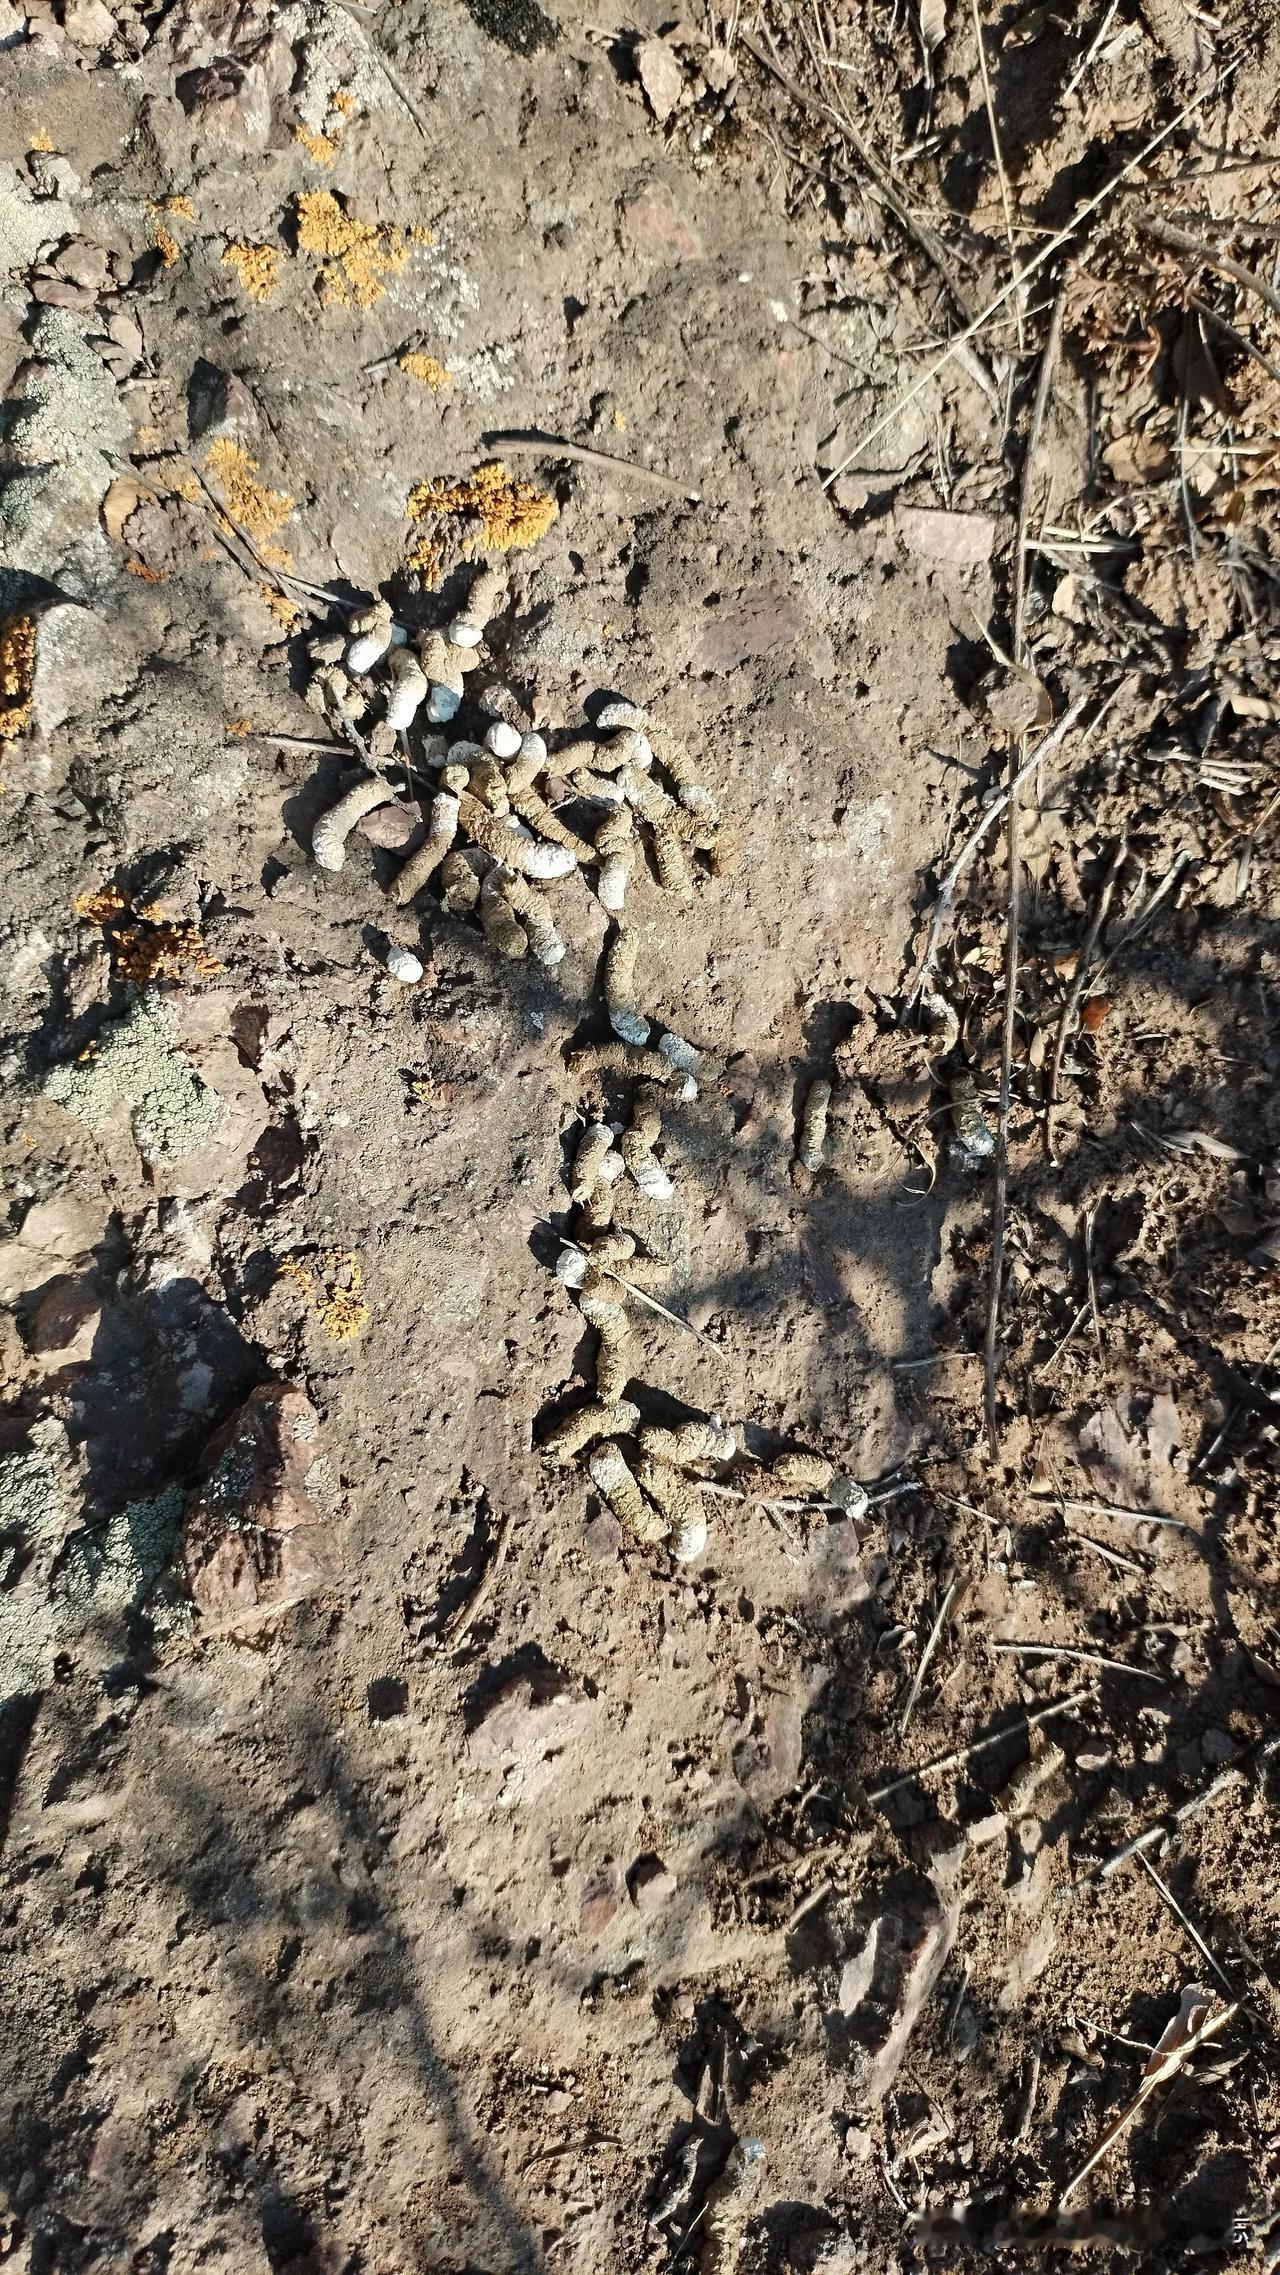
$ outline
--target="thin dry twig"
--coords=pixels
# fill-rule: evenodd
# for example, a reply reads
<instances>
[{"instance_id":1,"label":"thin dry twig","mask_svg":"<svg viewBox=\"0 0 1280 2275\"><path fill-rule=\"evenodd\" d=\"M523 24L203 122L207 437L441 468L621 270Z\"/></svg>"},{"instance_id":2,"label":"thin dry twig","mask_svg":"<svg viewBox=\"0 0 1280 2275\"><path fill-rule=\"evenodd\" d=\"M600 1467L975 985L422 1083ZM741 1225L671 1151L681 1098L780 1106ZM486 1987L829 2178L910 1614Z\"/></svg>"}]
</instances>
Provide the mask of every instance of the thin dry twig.
<instances>
[{"instance_id":1,"label":"thin dry twig","mask_svg":"<svg viewBox=\"0 0 1280 2275\"><path fill-rule=\"evenodd\" d=\"M1175 857L1167 872L1144 902L1136 914L1103 957L1096 976L1100 979L1113 963L1119 954L1136 940L1147 927L1161 904L1171 891L1195 856L1190 848L1183 848Z\"/></svg>"},{"instance_id":2,"label":"thin dry twig","mask_svg":"<svg viewBox=\"0 0 1280 2275\"><path fill-rule=\"evenodd\" d=\"M1146 1581L1150 1579L1148 1568L1134 1559L1126 1556L1088 1535L1068 1529L1065 1538L1088 1548L1117 1569L1129 1571Z\"/></svg>"},{"instance_id":3,"label":"thin dry twig","mask_svg":"<svg viewBox=\"0 0 1280 2275\"><path fill-rule=\"evenodd\" d=\"M1110 1878L1146 1849L1177 1838L1183 1826L1228 1791L1234 1790L1251 1779L1257 1781L1280 1750L1280 1737L1272 1737L1252 1747L1243 1749L1234 1761L1227 1764L1199 1791L1153 1822L1095 1865L1076 1886L1085 1886L1092 1880Z\"/></svg>"},{"instance_id":4,"label":"thin dry twig","mask_svg":"<svg viewBox=\"0 0 1280 2275\"><path fill-rule=\"evenodd\" d=\"M1008 1129L1017 1010L1021 895L1019 786L1023 771L1010 751L1008 769L1006 838L1008 879L1003 1019L992 1216L992 1252L984 1342L984 1410L989 1454L993 1461L998 1457L999 1439L996 1416L997 1351L1002 1301L1008 1186ZM1058 292L1041 360L1030 430L1023 465L1014 564L1014 593L1012 611L1012 659L1015 670L1028 671L1025 623L1027 545L1035 464L1059 352L1067 286L1065 276ZM1026 736L1018 745L1023 762L1026 758Z\"/></svg>"},{"instance_id":5,"label":"thin dry twig","mask_svg":"<svg viewBox=\"0 0 1280 2275\"><path fill-rule=\"evenodd\" d=\"M1188 304L1213 323L1232 344L1252 358L1274 380L1280 383L1280 367L1208 302L1188 290L1186 297Z\"/></svg>"},{"instance_id":6,"label":"thin dry twig","mask_svg":"<svg viewBox=\"0 0 1280 2275\"><path fill-rule=\"evenodd\" d=\"M1013 1052L1015 1035L1020 933L1020 809L1017 784L1020 772L1010 751L1006 826L1008 885L1001 1061L997 1115L992 1223L992 1251L984 1341L984 1409L989 1456L993 1462L999 1457L999 1437L996 1415L997 1346L1001 1311L1008 1190L1008 1125L1011 1097ZM1019 747L1025 752L1025 737Z\"/></svg>"},{"instance_id":7,"label":"thin dry twig","mask_svg":"<svg viewBox=\"0 0 1280 2275\"><path fill-rule=\"evenodd\" d=\"M507 432L493 430L483 437L486 446L513 452L535 453L589 465L660 488L666 493L692 503L700 502L700 492L677 479L659 471L588 446L531 429Z\"/></svg>"},{"instance_id":8,"label":"thin dry twig","mask_svg":"<svg viewBox=\"0 0 1280 2275\"><path fill-rule=\"evenodd\" d=\"M350 0L338 0L338 5L361 34L368 52L411 119L425 143L430 147L430 139L424 118L407 91L403 83L362 19L362 11L350 4Z\"/></svg>"},{"instance_id":9,"label":"thin dry twig","mask_svg":"<svg viewBox=\"0 0 1280 2275\"><path fill-rule=\"evenodd\" d=\"M1135 1859L1149 1876L1170 1913L1180 1924L1227 1991L1229 1999L1236 1996L1236 1987L1218 1961L1207 1943L1181 1906L1164 1880L1142 1850L1137 1850Z\"/></svg>"},{"instance_id":10,"label":"thin dry twig","mask_svg":"<svg viewBox=\"0 0 1280 2275\"><path fill-rule=\"evenodd\" d=\"M1163 1684L1170 1678L1154 1670L1143 1668L1100 1654L1074 1647L998 1640L989 1644L994 1653L1033 1658L1063 1658Z\"/></svg>"},{"instance_id":11,"label":"thin dry twig","mask_svg":"<svg viewBox=\"0 0 1280 2275\"><path fill-rule=\"evenodd\" d=\"M1085 1214L1084 1225L1084 1251L1087 1295L1094 1335L1095 1345L1099 1359L1103 1357L1103 1339L1094 1255L1094 1231L1099 1203L1095 1203Z\"/></svg>"},{"instance_id":12,"label":"thin dry twig","mask_svg":"<svg viewBox=\"0 0 1280 2275\"><path fill-rule=\"evenodd\" d=\"M1104 44L1118 9L1118 0L1111 0L1106 13L1088 49L1067 83L1060 100L1065 105L1089 69Z\"/></svg>"},{"instance_id":13,"label":"thin dry twig","mask_svg":"<svg viewBox=\"0 0 1280 2275\"><path fill-rule=\"evenodd\" d=\"M1237 67L1239 56L1229 57L1204 87L1090 198L1080 205L1066 225L1054 234L918 376L860 438L838 466L824 480L823 487L830 487L864 450L928 387L962 346L987 324L992 316L1077 233L1083 222L1103 205L1125 179L1129 177L1223 85Z\"/></svg>"},{"instance_id":14,"label":"thin dry twig","mask_svg":"<svg viewBox=\"0 0 1280 2275\"><path fill-rule=\"evenodd\" d=\"M314 615L307 605L310 600L320 600L327 606L350 612L352 605L329 588L312 583L266 560L250 535L235 518L210 485L193 459L186 463L214 513L215 533L225 540L229 531L245 547L262 575L287 597Z\"/></svg>"},{"instance_id":15,"label":"thin dry twig","mask_svg":"<svg viewBox=\"0 0 1280 2275\"><path fill-rule=\"evenodd\" d=\"M514 1520L509 1511L502 1519L494 1543L492 1556L475 1590L467 1601L456 1610L442 1631L439 1640L442 1647L452 1648L463 1640L489 1599L507 1555Z\"/></svg>"},{"instance_id":16,"label":"thin dry twig","mask_svg":"<svg viewBox=\"0 0 1280 2275\"><path fill-rule=\"evenodd\" d=\"M1090 699L1086 692L1075 699L1061 718L1020 764L1013 782L1003 787L987 805L948 870L939 889L919 970L906 1001L907 1010L915 1003L930 976L946 918L963 871L1021 783L1064 740ZM1114 691L1107 699L1093 724L1095 728L1114 698Z\"/></svg>"},{"instance_id":17,"label":"thin dry twig","mask_svg":"<svg viewBox=\"0 0 1280 2275\"><path fill-rule=\"evenodd\" d=\"M1016 271L1018 259L1010 188L1003 158L980 11L980 0L971 0L973 22L981 78L1009 250L1011 275ZM1015 293L1014 302L1018 356L1026 353L1025 329L1022 296Z\"/></svg>"},{"instance_id":18,"label":"thin dry twig","mask_svg":"<svg viewBox=\"0 0 1280 2275\"><path fill-rule=\"evenodd\" d=\"M719 1346L688 1320L646 1291L636 1286L622 1274L604 1265L598 1265L598 1269L625 1289L628 1295L704 1345L723 1360L726 1355ZM564 1246L589 1259L589 1251L565 1234L557 1232L556 1236ZM538 1219L551 1230L556 1231L545 1219Z\"/></svg>"},{"instance_id":19,"label":"thin dry twig","mask_svg":"<svg viewBox=\"0 0 1280 2275\"><path fill-rule=\"evenodd\" d=\"M1053 1498L1063 1510L1090 1515L1103 1515L1130 1522L1147 1524L1190 1532L1195 1529L1184 1521L1165 1514L1110 1503L1094 1498L1081 1498L1055 1494Z\"/></svg>"},{"instance_id":20,"label":"thin dry twig","mask_svg":"<svg viewBox=\"0 0 1280 2275\"><path fill-rule=\"evenodd\" d=\"M1013 657L1020 666L1025 666L1025 626L1026 570L1034 489L1032 480L1060 351L1064 313L1070 273L1069 267L1056 293L1041 359L1031 420L1023 461L1013 565L1014 595L1011 617Z\"/></svg>"},{"instance_id":21,"label":"thin dry twig","mask_svg":"<svg viewBox=\"0 0 1280 2275\"><path fill-rule=\"evenodd\" d=\"M347 748L343 743L272 730L254 730L245 740L260 741L317 754L347 757Z\"/></svg>"},{"instance_id":22,"label":"thin dry twig","mask_svg":"<svg viewBox=\"0 0 1280 2275\"><path fill-rule=\"evenodd\" d=\"M905 1734L917 1703L926 1673L948 1620L967 1591L969 1583L967 1576L957 1576L948 1586L921 1654L899 1724L900 1734Z\"/></svg>"},{"instance_id":23,"label":"thin dry twig","mask_svg":"<svg viewBox=\"0 0 1280 2275\"><path fill-rule=\"evenodd\" d=\"M760 42L740 28L739 40L759 65L771 75L797 105L832 123L849 143L874 185L877 193L908 236L932 263L963 319L972 326L972 307L945 248L935 232L913 214L907 201L852 119L795 81Z\"/></svg>"},{"instance_id":24,"label":"thin dry twig","mask_svg":"<svg viewBox=\"0 0 1280 2275\"><path fill-rule=\"evenodd\" d=\"M1074 977L1058 1023L1046 1089L1044 1138L1048 1160L1055 1162L1053 1120L1057 1103L1063 1058L1071 1031L1078 1016L1091 963L1114 896L1128 851L1127 834L1122 830L1104 881L1080 952Z\"/></svg>"},{"instance_id":25,"label":"thin dry twig","mask_svg":"<svg viewBox=\"0 0 1280 2275\"><path fill-rule=\"evenodd\" d=\"M1259 299L1275 313L1280 314L1280 294L1232 257L1143 208L1134 208L1135 219L1143 232L1171 250L1186 254L1220 271Z\"/></svg>"},{"instance_id":26,"label":"thin dry twig","mask_svg":"<svg viewBox=\"0 0 1280 2275\"><path fill-rule=\"evenodd\" d=\"M1086 1688L1072 1693L1062 1700L1021 1718L998 1731L921 1765L879 1786L866 1788L865 1798L869 1803L876 1804L911 1785L920 1777L963 1766L972 1759L1009 1739L1030 1731L1054 1715L1071 1711L1085 1702L1093 1694Z\"/></svg>"}]
</instances>

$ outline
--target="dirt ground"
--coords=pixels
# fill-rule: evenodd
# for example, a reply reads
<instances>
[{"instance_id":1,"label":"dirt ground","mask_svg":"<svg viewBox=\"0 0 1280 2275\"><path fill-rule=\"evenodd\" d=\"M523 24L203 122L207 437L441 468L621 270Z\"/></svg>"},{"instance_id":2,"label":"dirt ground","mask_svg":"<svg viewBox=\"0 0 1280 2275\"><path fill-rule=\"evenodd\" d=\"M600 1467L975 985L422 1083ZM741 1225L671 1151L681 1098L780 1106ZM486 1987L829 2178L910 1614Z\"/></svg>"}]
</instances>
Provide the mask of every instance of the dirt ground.
<instances>
[{"instance_id":1,"label":"dirt ground","mask_svg":"<svg viewBox=\"0 0 1280 2275\"><path fill-rule=\"evenodd\" d=\"M1280 2266L1280 1882L1275 1843L1280 1197L1280 517L1279 25L1268 11L1128 0L1056 12L962 7L787 6L678 20L645 0L546 17L532 0L0 2L0 669L4 1238L0 1242L1 2256L17 2270L686 2271L746 2275L1040 2264L1079 2245L1152 2270ZM574 1058L609 1039L601 964L614 931L589 866L545 887L566 954L510 957L431 886L403 909L387 893L434 787L419 715L402 788L321 868L311 834L362 768L317 675L381 593L415 638L463 613L480 558L503 580L461 721L498 711L547 738L554 813L594 830L556 753L608 699L630 698L685 749L720 813L670 893L647 842L625 901L639 1008L699 1051L697 1097L660 1092L668 1204L616 1209L665 1311L629 1299L632 1433L717 1415L737 1446L687 1479L710 1536L683 1562L544 1441L593 1396L598 1339L556 1266L588 1221L569 1193L585 1124L631 1116L632 1075ZM798 1160L812 1084L833 1085L817 1167ZM826 1457L807 1493L786 1486L793 1451ZM495 461L504 525L474 510Z\"/></svg>"}]
</instances>

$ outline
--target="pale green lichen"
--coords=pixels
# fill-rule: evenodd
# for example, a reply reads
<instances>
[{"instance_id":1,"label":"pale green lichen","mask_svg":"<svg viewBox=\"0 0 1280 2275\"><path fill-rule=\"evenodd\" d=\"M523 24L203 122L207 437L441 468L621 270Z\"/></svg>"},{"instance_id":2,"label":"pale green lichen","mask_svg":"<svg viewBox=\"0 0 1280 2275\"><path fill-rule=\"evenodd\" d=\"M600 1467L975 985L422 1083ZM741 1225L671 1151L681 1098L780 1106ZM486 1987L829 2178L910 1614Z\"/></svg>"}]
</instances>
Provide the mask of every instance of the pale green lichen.
<instances>
[{"instance_id":1,"label":"pale green lichen","mask_svg":"<svg viewBox=\"0 0 1280 2275\"><path fill-rule=\"evenodd\" d=\"M153 1498L131 1502L103 1525L78 1529L75 1468L62 1423L49 1419L34 1426L28 1448L0 1459L0 1703L41 1692L51 1680L55 1655L94 1629L114 1647L126 1647L128 1622L144 1610L154 1638L167 1639L190 1628L193 1608L174 1578L165 1576L180 1538L188 1495L175 1485Z\"/></svg>"},{"instance_id":2,"label":"pale green lichen","mask_svg":"<svg viewBox=\"0 0 1280 2275\"><path fill-rule=\"evenodd\" d=\"M170 1486L157 1497L129 1503L103 1527L72 1535L52 1586L68 1629L77 1632L99 1618L122 1618L140 1610L167 1566L175 1548L186 1506L186 1494L179 1486Z\"/></svg>"},{"instance_id":3,"label":"pale green lichen","mask_svg":"<svg viewBox=\"0 0 1280 2275\"><path fill-rule=\"evenodd\" d=\"M65 1430L59 1422L49 1419L34 1425L27 1448L0 1458L0 1702L39 1691L47 1682L60 1629L49 1598L48 1576L75 1514L72 1474Z\"/></svg>"},{"instance_id":4,"label":"pale green lichen","mask_svg":"<svg viewBox=\"0 0 1280 2275\"><path fill-rule=\"evenodd\" d=\"M106 1119L118 1098L131 1106L134 1137L145 1162L171 1162L194 1152L210 1138L226 1110L220 1096L198 1076L176 1046L167 1017L157 1001L139 998L122 1019L104 1029L94 1054L71 1065L54 1068L45 1085L47 1095L93 1129Z\"/></svg>"}]
</instances>

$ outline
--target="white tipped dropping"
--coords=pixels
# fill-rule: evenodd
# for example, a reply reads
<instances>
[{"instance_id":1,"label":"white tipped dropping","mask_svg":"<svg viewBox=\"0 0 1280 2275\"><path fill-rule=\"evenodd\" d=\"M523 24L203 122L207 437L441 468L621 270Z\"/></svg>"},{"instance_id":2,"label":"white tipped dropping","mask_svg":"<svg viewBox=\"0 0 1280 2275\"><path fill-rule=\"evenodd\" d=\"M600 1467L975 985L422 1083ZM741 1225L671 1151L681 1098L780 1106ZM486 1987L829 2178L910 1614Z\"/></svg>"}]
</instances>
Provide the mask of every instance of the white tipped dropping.
<instances>
[{"instance_id":1,"label":"white tipped dropping","mask_svg":"<svg viewBox=\"0 0 1280 2275\"><path fill-rule=\"evenodd\" d=\"M424 977L424 966L419 957L412 951L403 947L393 946L388 950L385 960L386 971L392 979L406 986L416 985Z\"/></svg>"},{"instance_id":2,"label":"white tipped dropping","mask_svg":"<svg viewBox=\"0 0 1280 2275\"><path fill-rule=\"evenodd\" d=\"M545 881L565 877L578 867L573 853L567 848L545 841L533 841L525 852L520 865L525 876Z\"/></svg>"},{"instance_id":3,"label":"white tipped dropping","mask_svg":"<svg viewBox=\"0 0 1280 2275\"><path fill-rule=\"evenodd\" d=\"M502 720L495 720L485 734L485 745L492 755L503 760L515 757L522 750L522 738L518 729Z\"/></svg>"}]
</instances>

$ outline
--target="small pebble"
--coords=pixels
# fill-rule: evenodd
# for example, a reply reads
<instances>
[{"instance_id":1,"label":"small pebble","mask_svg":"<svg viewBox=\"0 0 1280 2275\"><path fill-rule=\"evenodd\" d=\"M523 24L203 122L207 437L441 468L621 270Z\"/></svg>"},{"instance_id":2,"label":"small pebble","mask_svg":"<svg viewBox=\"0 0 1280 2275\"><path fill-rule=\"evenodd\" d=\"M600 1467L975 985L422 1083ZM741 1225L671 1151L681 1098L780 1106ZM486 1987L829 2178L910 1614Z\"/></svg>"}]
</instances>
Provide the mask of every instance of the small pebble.
<instances>
[{"instance_id":1,"label":"small pebble","mask_svg":"<svg viewBox=\"0 0 1280 2275\"><path fill-rule=\"evenodd\" d=\"M518 729L501 720L497 720L488 729L485 738L485 745L490 753L500 759L510 759L522 750L522 738Z\"/></svg>"},{"instance_id":2,"label":"small pebble","mask_svg":"<svg viewBox=\"0 0 1280 2275\"><path fill-rule=\"evenodd\" d=\"M455 618L449 626L446 636L451 645L467 649L473 649L479 646L483 637L483 628L463 618Z\"/></svg>"},{"instance_id":3,"label":"small pebble","mask_svg":"<svg viewBox=\"0 0 1280 2275\"><path fill-rule=\"evenodd\" d=\"M411 986L421 981L424 975L424 964L413 951L400 947L391 947L386 954L385 967L390 977L404 985Z\"/></svg>"},{"instance_id":4,"label":"small pebble","mask_svg":"<svg viewBox=\"0 0 1280 2275\"><path fill-rule=\"evenodd\" d=\"M445 724L456 716L461 704L461 694L438 683L431 686L426 705L426 717L431 724Z\"/></svg>"}]
</instances>

